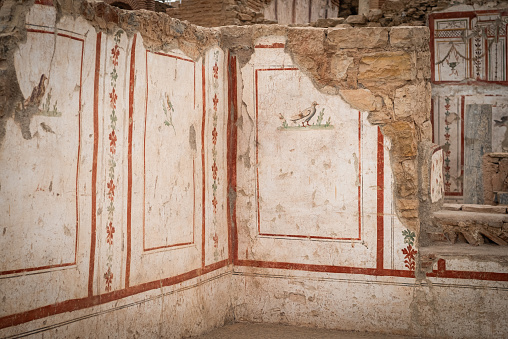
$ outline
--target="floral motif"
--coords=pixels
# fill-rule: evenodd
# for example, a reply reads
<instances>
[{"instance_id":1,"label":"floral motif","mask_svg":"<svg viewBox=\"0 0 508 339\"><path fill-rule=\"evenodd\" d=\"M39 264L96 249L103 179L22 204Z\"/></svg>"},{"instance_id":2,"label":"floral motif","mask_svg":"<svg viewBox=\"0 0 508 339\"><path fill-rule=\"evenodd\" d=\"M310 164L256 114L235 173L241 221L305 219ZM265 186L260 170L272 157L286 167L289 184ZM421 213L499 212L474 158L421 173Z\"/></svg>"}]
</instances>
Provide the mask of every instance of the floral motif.
<instances>
[{"instance_id":1,"label":"floral motif","mask_svg":"<svg viewBox=\"0 0 508 339\"><path fill-rule=\"evenodd\" d=\"M107 227L107 242L110 246L111 245L113 244L113 234L115 233L115 229L112 224L112 222L111 221Z\"/></svg>"},{"instance_id":2,"label":"floral motif","mask_svg":"<svg viewBox=\"0 0 508 339\"><path fill-rule=\"evenodd\" d=\"M112 178L107 184L107 188L109 189L108 195L110 200L114 201L114 194L115 186Z\"/></svg>"},{"instance_id":3,"label":"floral motif","mask_svg":"<svg viewBox=\"0 0 508 339\"><path fill-rule=\"evenodd\" d=\"M218 133L216 128L214 127L213 131L212 132L212 141L215 146L217 142L217 139Z\"/></svg>"},{"instance_id":4,"label":"floral motif","mask_svg":"<svg viewBox=\"0 0 508 339\"><path fill-rule=\"evenodd\" d=\"M111 50L112 58L112 62L114 66L118 66L118 60L120 52L118 45L115 44L114 48Z\"/></svg>"},{"instance_id":5,"label":"floral motif","mask_svg":"<svg viewBox=\"0 0 508 339\"><path fill-rule=\"evenodd\" d=\"M217 63L218 62L216 62L213 68L213 77L216 79L218 79L218 73L219 69Z\"/></svg>"},{"instance_id":6,"label":"floral motif","mask_svg":"<svg viewBox=\"0 0 508 339\"><path fill-rule=\"evenodd\" d=\"M402 249L402 253L404 254L404 259L405 267L412 271L416 270L415 269L415 257L417 253L417 251L413 248L415 239L415 233L407 229L402 231L402 235L404 236L404 243L407 244L407 247Z\"/></svg>"},{"instance_id":7,"label":"floral motif","mask_svg":"<svg viewBox=\"0 0 508 339\"><path fill-rule=\"evenodd\" d=\"M212 166L213 179L216 180L217 178L218 167L217 166L215 162L214 162Z\"/></svg>"},{"instance_id":8,"label":"floral motif","mask_svg":"<svg viewBox=\"0 0 508 339\"><path fill-rule=\"evenodd\" d=\"M216 93L213 99L213 103L214 111L217 111L217 105L219 100L218 99L217 95Z\"/></svg>"},{"instance_id":9,"label":"floral motif","mask_svg":"<svg viewBox=\"0 0 508 339\"><path fill-rule=\"evenodd\" d=\"M214 248L218 248L218 236L216 232L213 237L214 244Z\"/></svg>"},{"instance_id":10,"label":"floral motif","mask_svg":"<svg viewBox=\"0 0 508 339\"><path fill-rule=\"evenodd\" d=\"M106 264L108 268L106 273L104 274L105 284L106 282L105 291L109 293L112 289L113 277L112 269L113 259L113 241L115 230L114 223L114 214L115 208L114 204L115 200L115 191L116 187L115 183L116 153L116 149L118 138L116 134L116 123L118 119L116 115L116 104L118 99L118 95L116 91L117 79L118 78L117 67L119 63L120 50L119 45L123 31L120 30L115 33L114 38L115 45L111 50L111 62L113 66L113 69L110 74L110 79L112 88L109 94L111 110L109 128L110 130L109 135L108 172L106 182L107 190L107 194L109 201L107 205L106 240L108 247L107 252L108 252Z\"/></svg>"},{"instance_id":11,"label":"floral motif","mask_svg":"<svg viewBox=\"0 0 508 339\"><path fill-rule=\"evenodd\" d=\"M109 267L107 272L104 275L104 277L106 281L106 286L105 288L106 292L110 292L112 289L111 285L112 283L113 277L113 273L111 272L111 268Z\"/></svg>"},{"instance_id":12,"label":"floral motif","mask_svg":"<svg viewBox=\"0 0 508 339\"><path fill-rule=\"evenodd\" d=\"M117 138L114 130L109 134L110 146L110 152L113 154L117 153L116 152L116 144Z\"/></svg>"}]
</instances>

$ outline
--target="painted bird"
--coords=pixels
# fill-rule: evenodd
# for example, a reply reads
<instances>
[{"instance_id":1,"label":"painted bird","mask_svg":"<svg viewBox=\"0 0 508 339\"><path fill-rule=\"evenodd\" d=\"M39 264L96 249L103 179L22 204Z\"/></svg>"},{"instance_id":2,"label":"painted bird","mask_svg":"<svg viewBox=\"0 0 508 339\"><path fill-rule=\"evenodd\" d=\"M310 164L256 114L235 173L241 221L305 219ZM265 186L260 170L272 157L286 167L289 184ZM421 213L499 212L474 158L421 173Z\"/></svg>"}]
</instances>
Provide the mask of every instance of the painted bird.
<instances>
[{"instance_id":1,"label":"painted bird","mask_svg":"<svg viewBox=\"0 0 508 339\"><path fill-rule=\"evenodd\" d=\"M294 122L296 122L300 120L302 120L302 125L303 127L310 126L309 121L312 119L316 112L316 106L319 104L315 101L313 101L311 106L301 111L297 114L291 117L290 120ZM304 124L307 123L307 125Z\"/></svg>"}]
</instances>

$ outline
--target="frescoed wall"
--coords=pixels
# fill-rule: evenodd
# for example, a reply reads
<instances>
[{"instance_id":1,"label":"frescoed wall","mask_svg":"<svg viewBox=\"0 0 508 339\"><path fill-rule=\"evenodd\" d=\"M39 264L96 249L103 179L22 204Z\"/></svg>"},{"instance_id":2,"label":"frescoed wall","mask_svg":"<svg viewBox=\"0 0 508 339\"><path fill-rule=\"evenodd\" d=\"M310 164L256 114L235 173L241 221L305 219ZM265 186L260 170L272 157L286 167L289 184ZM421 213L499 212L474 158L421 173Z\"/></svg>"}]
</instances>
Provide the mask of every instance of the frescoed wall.
<instances>
[{"instance_id":1,"label":"frescoed wall","mask_svg":"<svg viewBox=\"0 0 508 339\"><path fill-rule=\"evenodd\" d=\"M493 150L503 150L506 96L498 89L489 97L483 92L447 96L435 91L431 118L428 29L420 27L327 29L275 26L203 28L151 12L125 12L101 3L82 2L72 7L37 1L34 5L11 4L3 10L27 15L18 22L5 16L7 28L26 37L4 45L12 77L0 72L0 88L13 88L0 119L0 243L2 247L0 278L0 336L185 337L200 334L231 321L267 322L429 337L503 337L508 329L499 319L505 310L508 275L502 250L494 256L477 247L468 255L419 245L420 231L429 210L441 208L443 193L460 191L461 156L463 135L468 122L467 109L492 115L491 136ZM431 119L442 137L431 144Z\"/></svg>"},{"instance_id":2,"label":"frescoed wall","mask_svg":"<svg viewBox=\"0 0 508 339\"><path fill-rule=\"evenodd\" d=\"M481 181L481 173L476 169L481 161L481 155L490 152L502 152L507 150L504 124L508 97L506 93L507 77L507 37L506 33L508 18L506 11L493 9L487 10L465 11L463 7L459 12L452 7L444 13L433 14L428 18L431 31L433 98L433 114L434 142L440 145L444 152L444 172L445 194L448 200L462 201L470 203L482 203L482 192L478 192L477 179ZM475 135L476 131L480 131L482 137Z\"/></svg>"},{"instance_id":3,"label":"frescoed wall","mask_svg":"<svg viewBox=\"0 0 508 339\"><path fill-rule=\"evenodd\" d=\"M50 4L36 4L26 13L26 38L12 56L23 99L16 104L13 118L6 121L6 133L1 142L1 197L2 219L0 287L2 304L0 317L1 337L29 331L11 326L35 320L38 331L51 331L53 327L78 326L77 334L87 328L101 328L93 336L107 336L110 329L100 324L114 313L131 320L118 336L130 337L136 331L141 333L166 317L177 319L145 335L180 336L194 334L223 323L230 317L228 311L231 269L229 230L226 214L227 185L226 170L227 81L224 52L216 47L204 53L202 58L193 59L177 48L155 51L146 49L142 36L118 27L108 32L96 31L92 25L82 19L63 17L56 25L57 10ZM202 318L201 322L179 320L181 310L190 319ZM87 310L67 318L61 314L76 309ZM137 315L135 304L146 310ZM79 323L85 313L88 325ZM104 302L112 302L103 313ZM48 325L46 317L55 315Z\"/></svg>"}]
</instances>

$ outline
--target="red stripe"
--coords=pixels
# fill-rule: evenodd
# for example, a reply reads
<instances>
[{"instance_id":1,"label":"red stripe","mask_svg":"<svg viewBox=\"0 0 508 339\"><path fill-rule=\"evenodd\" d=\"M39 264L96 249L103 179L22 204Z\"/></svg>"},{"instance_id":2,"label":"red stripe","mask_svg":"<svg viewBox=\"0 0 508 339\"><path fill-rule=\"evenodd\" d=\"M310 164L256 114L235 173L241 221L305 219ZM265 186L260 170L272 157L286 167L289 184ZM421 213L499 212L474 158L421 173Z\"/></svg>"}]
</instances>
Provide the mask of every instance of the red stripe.
<instances>
[{"instance_id":1,"label":"red stripe","mask_svg":"<svg viewBox=\"0 0 508 339\"><path fill-rule=\"evenodd\" d=\"M137 34L134 34L131 52L131 56L129 88L129 117L128 140L128 181L127 204L127 236L126 234L127 242L126 267L125 282L125 286L129 288L130 282L131 249L132 211L132 152L133 130L134 95L135 79L135 51Z\"/></svg>"},{"instance_id":2,"label":"red stripe","mask_svg":"<svg viewBox=\"0 0 508 339\"><path fill-rule=\"evenodd\" d=\"M26 29L27 32L31 32L47 34L55 34L55 32L51 31L47 31L38 29ZM65 37L74 40L84 42L84 39L75 37L67 34L60 33L56 33L56 35L59 36Z\"/></svg>"},{"instance_id":3,"label":"red stripe","mask_svg":"<svg viewBox=\"0 0 508 339\"><path fill-rule=\"evenodd\" d=\"M92 170L91 199L92 208L91 215L92 220L91 227L91 243L89 267L88 288L88 296L93 296L93 287L95 259L96 235L96 221L97 217L96 208L97 204L96 200L97 176L97 160L99 137L99 132L98 125L99 121L98 112L99 90L100 72L100 62L101 46L102 32L97 33L96 46L95 74L94 81L93 122L94 120L94 135L93 158Z\"/></svg>"},{"instance_id":4,"label":"red stripe","mask_svg":"<svg viewBox=\"0 0 508 339\"><path fill-rule=\"evenodd\" d=\"M380 128L378 127L377 161L377 257L376 268L382 271L384 262L384 140L383 135Z\"/></svg>"},{"instance_id":5,"label":"red stripe","mask_svg":"<svg viewBox=\"0 0 508 339\"><path fill-rule=\"evenodd\" d=\"M109 293L77 299L73 299L41 307L28 311L6 316L0 318L0 329L8 327L14 326L34 320L43 318L58 314L79 310L95 306L104 304L134 295L148 291L174 285L203 275L227 266L227 259L208 266L203 269L197 269L175 276L125 288L121 290L117 290Z\"/></svg>"},{"instance_id":6,"label":"red stripe","mask_svg":"<svg viewBox=\"0 0 508 339\"><path fill-rule=\"evenodd\" d=\"M285 48L285 44L283 43L273 43L271 44L261 44L255 45L255 48Z\"/></svg>"}]
</instances>

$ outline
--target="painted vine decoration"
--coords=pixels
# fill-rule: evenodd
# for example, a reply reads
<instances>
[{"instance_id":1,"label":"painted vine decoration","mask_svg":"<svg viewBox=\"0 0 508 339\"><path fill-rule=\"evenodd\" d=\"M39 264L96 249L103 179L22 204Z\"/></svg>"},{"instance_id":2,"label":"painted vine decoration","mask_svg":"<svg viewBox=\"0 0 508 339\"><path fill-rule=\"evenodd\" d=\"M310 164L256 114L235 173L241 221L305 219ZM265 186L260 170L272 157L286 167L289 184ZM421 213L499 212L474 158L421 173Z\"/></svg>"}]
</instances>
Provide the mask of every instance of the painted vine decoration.
<instances>
[{"instance_id":1,"label":"painted vine decoration","mask_svg":"<svg viewBox=\"0 0 508 339\"><path fill-rule=\"evenodd\" d=\"M217 126L218 117L217 113L219 100L217 95L218 91L219 83L218 79L219 79L218 73L219 71L218 63L219 57L219 52L215 50L214 54L214 58L215 64L213 68L213 86L214 90L213 103L213 120L212 141L213 145L212 152L213 162L212 167L213 185L212 183L213 197L212 201L213 209L213 218L214 234L212 238L214 245L214 258L217 262L219 255L218 248L217 221L217 207L218 203L217 196L218 185L219 183L217 161L217 139L218 135Z\"/></svg>"},{"instance_id":2,"label":"painted vine decoration","mask_svg":"<svg viewBox=\"0 0 508 339\"><path fill-rule=\"evenodd\" d=\"M118 97L116 90L117 80L118 76L117 69L120 52L119 45L123 31L119 30L114 36L115 45L111 50L111 60L114 68L110 74L111 85L112 89L109 95L111 111L109 130L110 128L109 139L108 159L107 190L108 203L107 207L106 240L108 247L106 264L108 268L104 275L105 282L106 284L105 289L106 293L112 291L113 274L111 269L113 260L113 240L115 231L114 222L114 214L115 208L114 204L115 200L115 183L116 153L117 144L116 125L117 120L116 109L116 105Z\"/></svg>"},{"instance_id":3,"label":"painted vine decoration","mask_svg":"<svg viewBox=\"0 0 508 339\"><path fill-rule=\"evenodd\" d=\"M450 180L451 177L450 172L450 161L451 163L450 157L451 153L450 148L451 145L450 140L450 132L451 128L450 126L452 123L449 118L450 114L449 108L450 110L450 98L445 96L445 133L444 135L445 139L445 143L443 148L445 156L444 161L445 165L444 166L445 188L445 192L450 192L451 183Z\"/></svg>"},{"instance_id":4,"label":"painted vine decoration","mask_svg":"<svg viewBox=\"0 0 508 339\"><path fill-rule=\"evenodd\" d=\"M415 233L407 229L402 231L402 235L404 236L404 243L407 244L407 247L402 249L402 253L403 253L405 257L404 258L405 267L412 271L416 270L415 269L415 257L417 253L418 252L414 249Z\"/></svg>"}]
</instances>

